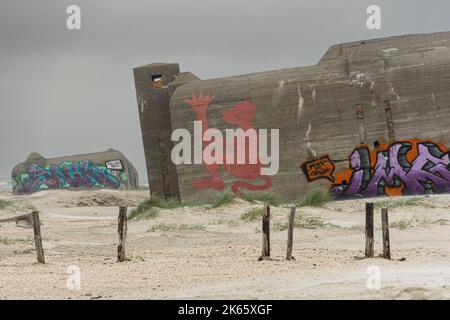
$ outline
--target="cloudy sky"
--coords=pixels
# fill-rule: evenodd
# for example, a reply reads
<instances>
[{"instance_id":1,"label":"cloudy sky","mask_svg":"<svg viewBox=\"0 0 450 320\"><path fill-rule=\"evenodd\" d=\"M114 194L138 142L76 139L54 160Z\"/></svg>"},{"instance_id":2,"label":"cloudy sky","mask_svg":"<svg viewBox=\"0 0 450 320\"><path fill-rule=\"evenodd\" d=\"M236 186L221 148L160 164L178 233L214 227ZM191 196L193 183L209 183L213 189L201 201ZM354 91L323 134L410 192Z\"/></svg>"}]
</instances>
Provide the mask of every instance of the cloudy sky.
<instances>
[{"instance_id":1,"label":"cloudy sky","mask_svg":"<svg viewBox=\"0 0 450 320\"><path fill-rule=\"evenodd\" d=\"M132 73L133 67L153 62L179 62L183 71L190 71L204 79L244 73L315 64L331 44L393 35L442 31L450 31L450 0L411 0L210 0L0 0L0 178L8 178L14 165L24 160L30 152L36 151L47 157L100 151L113 147L123 151L137 168L142 180L146 180L145 165ZM366 26L366 7L374 3L381 7L382 30L369 30ZM67 30L66 25L66 8L73 3L81 7L81 30Z\"/></svg>"}]
</instances>

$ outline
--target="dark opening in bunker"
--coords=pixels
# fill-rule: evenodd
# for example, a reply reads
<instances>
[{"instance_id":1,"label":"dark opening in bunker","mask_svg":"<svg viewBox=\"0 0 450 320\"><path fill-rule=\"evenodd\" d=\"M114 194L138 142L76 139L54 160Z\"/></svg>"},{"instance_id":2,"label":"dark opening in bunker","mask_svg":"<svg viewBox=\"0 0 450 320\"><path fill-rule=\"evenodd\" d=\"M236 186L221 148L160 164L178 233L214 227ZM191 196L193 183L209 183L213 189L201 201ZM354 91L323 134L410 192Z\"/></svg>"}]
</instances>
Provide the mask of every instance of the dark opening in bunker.
<instances>
[{"instance_id":1,"label":"dark opening in bunker","mask_svg":"<svg viewBox=\"0 0 450 320\"><path fill-rule=\"evenodd\" d=\"M151 75L152 83L152 85L154 89L161 89L162 87L162 76L161 74Z\"/></svg>"}]
</instances>

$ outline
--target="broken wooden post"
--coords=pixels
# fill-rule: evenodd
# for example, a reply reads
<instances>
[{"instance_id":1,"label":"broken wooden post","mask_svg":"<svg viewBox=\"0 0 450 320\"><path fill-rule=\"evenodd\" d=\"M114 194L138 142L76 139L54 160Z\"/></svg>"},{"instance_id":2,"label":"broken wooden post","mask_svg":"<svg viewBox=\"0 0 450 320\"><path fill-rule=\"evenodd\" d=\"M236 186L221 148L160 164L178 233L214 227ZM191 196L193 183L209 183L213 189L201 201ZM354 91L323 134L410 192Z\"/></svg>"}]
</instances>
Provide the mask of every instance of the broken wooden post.
<instances>
[{"instance_id":1,"label":"broken wooden post","mask_svg":"<svg viewBox=\"0 0 450 320\"><path fill-rule=\"evenodd\" d=\"M296 259L292 256L293 244L293 234L295 221L296 207L292 207L290 211L289 219L288 232L287 248L287 252L286 259L289 260L294 260Z\"/></svg>"},{"instance_id":2,"label":"broken wooden post","mask_svg":"<svg viewBox=\"0 0 450 320\"><path fill-rule=\"evenodd\" d=\"M41 233L40 226L39 212L38 211L34 211L30 214L31 216L31 220L33 228L34 234L34 239L37 258L38 263L46 264L45 263L44 250L43 250Z\"/></svg>"},{"instance_id":3,"label":"broken wooden post","mask_svg":"<svg viewBox=\"0 0 450 320\"><path fill-rule=\"evenodd\" d=\"M122 262L126 260L125 244L126 240L127 228L127 207L120 207L119 211L118 224L118 228L119 240L118 249L117 260L118 262Z\"/></svg>"},{"instance_id":4,"label":"broken wooden post","mask_svg":"<svg viewBox=\"0 0 450 320\"><path fill-rule=\"evenodd\" d=\"M259 257L259 261L264 260L270 260L270 208L265 202L263 205L262 227L262 254L260 258Z\"/></svg>"},{"instance_id":5,"label":"broken wooden post","mask_svg":"<svg viewBox=\"0 0 450 320\"><path fill-rule=\"evenodd\" d=\"M389 226L388 217L388 209L384 207L381 211L382 229L383 249L383 258L390 259L391 259L390 248Z\"/></svg>"},{"instance_id":6,"label":"broken wooden post","mask_svg":"<svg viewBox=\"0 0 450 320\"><path fill-rule=\"evenodd\" d=\"M374 257L374 203L366 203L366 225L365 232L366 238L365 257Z\"/></svg>"}]
</instances>

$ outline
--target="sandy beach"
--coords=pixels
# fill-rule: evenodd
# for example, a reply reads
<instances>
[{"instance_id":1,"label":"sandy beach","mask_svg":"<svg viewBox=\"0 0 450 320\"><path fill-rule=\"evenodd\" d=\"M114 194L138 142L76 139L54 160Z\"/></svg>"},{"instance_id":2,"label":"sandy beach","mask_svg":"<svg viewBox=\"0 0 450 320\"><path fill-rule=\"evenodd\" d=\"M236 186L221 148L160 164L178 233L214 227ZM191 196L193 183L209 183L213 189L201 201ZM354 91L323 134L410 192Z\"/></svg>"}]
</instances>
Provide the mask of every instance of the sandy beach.
<instances>
[{"instance_id":1,"label":"sandy beach","mask_svg":"<svg viewBox=\"0 0 450 320\"><path fill-rule=\"evenodd\" d=\"M188 207L166 210L160 209L157 217L147 220L129 221L126 247L128 262L116 263L118 235L117 230L118 207L125 204L130 210L148 197L148 191L131 192L101 190L97 191L46 191L27 196L15 196L9 191L0 191L0 199L7 203L0 211L0 220L29 212L34 208L39 209L46 264L36 264L32 230L17 226L13 223L0 223L0 299L450 299L450 196L429 196L409 198L377 199L375 218L375 258L364 259L364 200L351 200L327 203L323 208L304 207L297 210L304 222L294 233L293 261L285 261L287 232L284 227L287 222L288 206L272 207L272 261L257 261L261 251L261 221L244 221L241 216L253 208L261 208L261 203L251 203L238 199L233 203L216 208ZM378 257L382 250L380 209L384 206L390 206L390 229L392 261ZM67 286L70 265L80 269L81 282L78 290ZM372 265L380 271L380 289L367 286Z\"/></svg>"}]
</instances>

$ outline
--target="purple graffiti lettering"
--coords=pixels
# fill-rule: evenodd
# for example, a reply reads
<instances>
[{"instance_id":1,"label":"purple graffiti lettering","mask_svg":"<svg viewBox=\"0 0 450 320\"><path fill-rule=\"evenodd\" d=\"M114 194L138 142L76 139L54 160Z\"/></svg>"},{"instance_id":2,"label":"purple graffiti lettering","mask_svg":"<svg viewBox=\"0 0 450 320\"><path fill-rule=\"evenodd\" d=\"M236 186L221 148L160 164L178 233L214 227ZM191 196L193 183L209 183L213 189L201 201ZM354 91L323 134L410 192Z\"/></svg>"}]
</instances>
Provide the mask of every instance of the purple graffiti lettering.
<instances>
[{"instance_id":1,"label":"purple graffiti lettering","mask_svg":"<svg viewBox=\"0 0 450 320\"><path fill-rule=\"evenodd\" d=\"M360 154L358 151L354 151L350 158L350 163L351 167L355 170L352 178L350 186L345 190L345 194L351 195L359 193L362 184L363 178L363 170L361 164L361 159Z\"/></svg>"},{"instance_id":2,"label":"purple graffiti lettering","mask_svg":"<svg viewBox=\"0 0 450 320\"><path fill-rule=\"evenodd\" d=\"M408 142L398 142L391 145L387 151L379 151L376 156L376 161L373 168L370 167L370 159L367 164L367 159L368 149L365 147L356 149L352 154L350 158L350 166L353 171L349 184L343 183L339 185L334 185L331 190L334 194L341 197L346 196L352 197L359 196L370 197L384 195L386 194L386 188L403 186L403 194L408 195L414 195L432 193L445 193L450 192L450 160L449 153L442 150L437 145L430 142L425 142L417 143L417 155L410 164L405 156L412 149L412 144Z\"/></svg>"}]
</instances>

